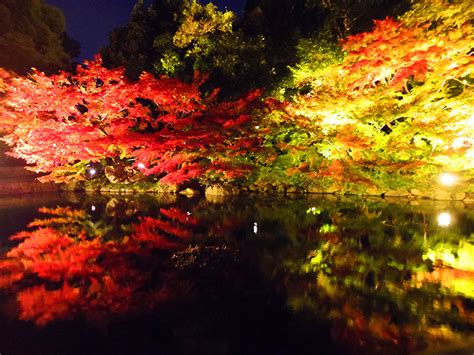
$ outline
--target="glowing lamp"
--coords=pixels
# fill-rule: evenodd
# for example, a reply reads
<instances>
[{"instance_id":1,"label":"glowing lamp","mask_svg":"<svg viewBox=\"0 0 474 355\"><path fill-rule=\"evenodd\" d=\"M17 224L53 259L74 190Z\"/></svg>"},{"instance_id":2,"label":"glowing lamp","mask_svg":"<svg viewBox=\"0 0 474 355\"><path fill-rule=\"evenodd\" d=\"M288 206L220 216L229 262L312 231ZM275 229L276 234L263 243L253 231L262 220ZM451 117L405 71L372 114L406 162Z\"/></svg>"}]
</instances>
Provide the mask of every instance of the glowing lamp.
<instances>
[{"instance_id":1,"label":"glowing lamp","mask_svg":"<svg viewBox=\"0 0 474 355\"><path fill-rule=\"evenodd\" d=\"M457 179L458 178L454 175L449 173L444 173L439 176L439 182L443 185L448 186L452 186L456 183Z\"/></svg>"},{"instance_id":2,"label":"glowing lamp","mask_svg":"<svg viewBox=\"0 0 474 355\"><path fill-rule=\"evenodd\" d=\"M442 227L448 227L451 223L451 216L449 213L445 212L439 214L437 219L438 221L438 225Z\"/></svg>"},{"instance_id":3,"label":"glowing lamp","mask_svg":"<svg viewBox=\"0 0 474 355\"><path fill-rule=\"evenodd\" d=\"M96 206L92 205L91 208L92 211L96 211Z\"/></svg>"},{"instance_id":4,"label":"glowing lamp","mask_svg":"<svg viewBox=\"0 0 474 355\"><path fill-rule=\"evenodd\" d=\"M92 163L86 168L85 173L87 177L87 178L91 179L95 178L100 175L100 174L102 171L102 166L98 163Z\"/></svg>"}]
</instances>

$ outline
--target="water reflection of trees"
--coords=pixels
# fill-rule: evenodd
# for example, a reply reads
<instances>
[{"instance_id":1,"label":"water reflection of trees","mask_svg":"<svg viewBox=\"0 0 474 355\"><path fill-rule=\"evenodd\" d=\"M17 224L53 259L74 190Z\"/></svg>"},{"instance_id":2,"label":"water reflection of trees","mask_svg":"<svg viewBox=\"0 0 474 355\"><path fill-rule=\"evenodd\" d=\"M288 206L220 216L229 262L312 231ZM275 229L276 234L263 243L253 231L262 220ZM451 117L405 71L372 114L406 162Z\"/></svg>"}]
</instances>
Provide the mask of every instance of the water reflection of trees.
<instances>
[{"instance_id":1,"label":"water reflection of trees","mask_svg":"<svg viewBox=\"0 0 474 355\"><path fill-rule=\"evenodd\" d=\"M119 197L101 201L87 202L80 208L42 209L48 216L31 222L29 230L14 235L18 243L0 264L0 287L17 298L21 318L43 325L55 320L84 319L103 322L114 318L144 313L166 304L181 302L197 323L205 322L209 330L233 328L215 313L213 327L208 318L214 306L229 319L240 319L242 310L236 304L257 313L248 319L258 318L258 308L272 297L275 301L266 312L267 317L287 304L291 326L298 330L298 335L286 335L288 343L315 347L327 327L335 343L354 352L387 350L407 351L425 348L428 344L457 339L474 330L473 282L474 242L472 232L474 213L467 209L452 208L453 223L449 226L437 226L437 214L451 206L389 204L383 201L342 201L290 199L237 199L211 203L196 199L166 204ZM196 309L193 303L197 298L204 308ZM283 330L259 320L277 332ZM234 263L238 251L238 265Z\"/></svg>"},{"instance_id":2,"label":"water reflection of trees","mask_svg":"<svg viewBox=\"0 0 474 355\"><path fill-rule=\"evenodd\" d=\"M473 250L472 238L467 233L472 226L473 214L468 211L458 211L458 224L447 229L437 226L433 221L438 211L429 208L389 205L378 202L359 204L338 208L321 205L307 211L315 218L319 236L316 245L299 268L300 273L315 274L316 285L308 285L308 293L301 297L301 293L295 294L291 301L296 308L302 310L308 307L321 316L332 320L334 337L345 341L355 347L379 351L389 348L411 350L423 348L429 343L460 339L460 333L474 330L474 310L472 302L474 285Z\"/></svg>"},{"instance_id":3,"label":"water reflection of trees","mask_svg":"<svg viewBox=\"0 0 474 355\"><path fill-rule=\"evenodd\" d=\"M221 204L217 213L226 226L226 235L236 235L241 237L237 243L243 252L242 259L251 260L267 273L268 277L281 280L285 287L290 308L305 322L315 323L329 320L333 338L344 342L351 351L359 352L388 350L411 351L447 341L460 340L474 330L474 237L473 233L474 217L472 210L448 203L444 205L423 201L412 205L405 201L401 204L378 200L361 201L356 199L336 202L320 199L312 201L291 199L285 201L268 199L264 201L257 200L245 209ZM452 210L453 223L447 227L438 225L438 215L445 210ZM252 228L253 223L259 224L258 235L254 235ZM209 209L204 208L210 220L216 218ZM258 252L257 262L254 254Z\"/></svg>"},{"instance_id":4,"label":"water reflection of trees","mask_svg":"<svg viewBox=\"0 0 474 355\"><path fill-rule=\"evenodd\" d=\"M0 265L1 276L0 283L1 288L14 288L22 320L34 320L38 325L43 325L53 320L85 318L95 320L104 320L114 315L132 314L153 308L168 297L172 287L170 268L163 265L164 259L159 254L166 254L184 248L191 233L191 228L198 221L175 208L161 209L160 218L146 217L137 217L135 223L115 226L105 223L101 220L93 221L85 210L66 208L44 209L40 211L52 217L35 220L28 226L32 229L15 234L12 239L19 241L19 245L9 251Z\"/></svg>"}]
</instances>

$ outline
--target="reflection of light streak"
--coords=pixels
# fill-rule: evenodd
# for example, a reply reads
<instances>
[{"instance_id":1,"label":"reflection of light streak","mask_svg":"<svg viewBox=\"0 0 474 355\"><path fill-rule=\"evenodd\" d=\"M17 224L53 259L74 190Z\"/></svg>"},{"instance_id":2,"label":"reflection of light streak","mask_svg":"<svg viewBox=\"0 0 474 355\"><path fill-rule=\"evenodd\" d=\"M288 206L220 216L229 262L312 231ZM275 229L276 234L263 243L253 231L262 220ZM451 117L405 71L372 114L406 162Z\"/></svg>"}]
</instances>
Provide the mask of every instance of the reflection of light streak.
<instances>
[{"instance_id":1,"label":"reflection of light streak","mask_svg":"<svg viewBox=\"0 0 474 355\"><path fill-rule=\"evenodd\" d=\"M444 227L446 227L450 225L451 223L451 216L449 213L445 212L438 214L438 225Z\"/></svg>"},{"instance_id":2,"label":"reflection of light streak","mask_svg":"<svg viewBox=\"0 0 474 355\"><path fill-rule=\"evenodd\" d=\"M439 178L440 183L446 186L451 186L455 184L457 180L457 178L455 175L448 173L444 173L440 175Z\"/></svg>"}]
</instances>

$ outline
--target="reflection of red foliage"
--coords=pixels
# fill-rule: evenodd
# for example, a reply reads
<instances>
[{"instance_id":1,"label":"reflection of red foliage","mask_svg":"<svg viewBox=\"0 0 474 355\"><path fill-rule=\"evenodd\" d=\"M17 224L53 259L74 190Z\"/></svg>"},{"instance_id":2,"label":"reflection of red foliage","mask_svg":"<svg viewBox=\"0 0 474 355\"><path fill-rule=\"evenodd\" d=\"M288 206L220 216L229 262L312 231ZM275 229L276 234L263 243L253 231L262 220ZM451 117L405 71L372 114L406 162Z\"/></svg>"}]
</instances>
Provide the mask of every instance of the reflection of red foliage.
<instances>
[{"instance_id":1,"label":"reflection of red foliage","mask_svg":"<svg viewBox=\"0 0 474 355\"><path fill-rule=\"evenodd\" d=\"M11 286L15 283L23 279L24 275L24 269L22 264L16 260L12 260L8 259L0 262L0 288L7 288Z\"/></svg>"},{"instance_id":2,"label":"reflection of red foliage","mask_svg":"<svg viewBox=\"0 0 474 355\"><path fill-rule=\"evenodd\" d=\"M171 208L167 209L161 208L159 213L173 220L175 220L183 224L194 225L198 224L198 220L187 212L185 212L177 208Z\"/></svg>"},{"instance_id":3,"label":"reflection of red foliage","mask_svg":"<svg viewBox=\"0 0 474 355\"><path fill-rule=\"evenodd\" d=\"M67 284L63 284L63 287L58 290L47 290L44 285L29 288L18 293L17 298L21 310L20 319L27 320L34 319L37 325L44 325L55 319L68 319L73 315L71 312L71 308L80 301L80 292L79 288L73 288Z\"/></svg>"},{"instance_id":4,"label":"reflection of red foliage","mask_svg":"<svg viewBox=\"0 0 474 355\"><path fill-rule=\"evenodd\" d=\"M131 242L145 242L155 248L170 249L179 247L178 246L179 239L185 239L191 236L190 231L181 227L172 225L168 222L148 217L140 219L140 223L134 226L134 232L131 238ZM159 233L163 232L173 237L164 236L160 234Z\"/></svg>"},{"instance_id":5,"label":"reflection of red foliage","mask_svg":"<svg viewBox=\"0 0 474 355\"><path fill-rule=\"evenodd\" d=\"M365 315L360 309L356 302L347 302L342 308L341 319L333 326L331 331L333 338L341 340L348 344L354 344L354 348L362 348L366 351L377 353L387 351L387 346L394 345L402 345L406 350L415 351L416 345L413 340L413 333L416 329L410 329L410 325L402 326L393 323L389 314L383 314L375 313L369 316Z\"/></svg>"},{"instance_id":6,"label":"reflection of red foliage","mask_svg":"<svg viewBox=\"0 0 474 355\"><path fill-rule=\"evenodd\" d=\"M82 220L83 230L78 232L79 221L77 216L88 216L82 211L76 211L69 209L44 210L42 212L51 213L58 218L36 220L33 226L39 226L35 230L21 232L12 237L13 240L21 240L20 244L7 253L7 258L0 261L0 287L7 289L27 278L35 277L39 285L20 289L17 294L17 299L20 310L20 318L24 320L32 320L39 325L44 325L56 319L71 319L81 317L93 320L102 320L111 316L136 312L145 307L154 307L168 297L169 292L161 279L159 286L154 286L150 279L151 272L162 274L166 279L166 270L155 270L162 261L159 257L147 258L154 249L167 250L180 248L183 241L190 237L192 233L184 226L198 223L196 219L179 221L186 213L177 209L166 210L168 221L147 217L141 218L137 224L133 224L130 236L124 236L121 240L104 241L99 237L90 237L86 231L87 218ZM136 261L137 256L145 261L145 265L137 266Z\"/></svg>"},{"instance_id":7,"label":"reflection of red foliage","mask_svg":"<svg viewBox=\"0 0 474 355\"><path fill-rule=\"evenodd\" d=\"M84 275L90 275L102 272L101 268L94 264L95 261L102 251L99 240L87 241L84 235L80 235L78 239L79 243L72 238L66 235L62 235L52 228L41 228L31 232L23 232L13 237L15 239L23 239L22 243L7 254L8 257L20 260L24 268L40 277L53 281L57 281Z\"/></svg>"}]
</instances>

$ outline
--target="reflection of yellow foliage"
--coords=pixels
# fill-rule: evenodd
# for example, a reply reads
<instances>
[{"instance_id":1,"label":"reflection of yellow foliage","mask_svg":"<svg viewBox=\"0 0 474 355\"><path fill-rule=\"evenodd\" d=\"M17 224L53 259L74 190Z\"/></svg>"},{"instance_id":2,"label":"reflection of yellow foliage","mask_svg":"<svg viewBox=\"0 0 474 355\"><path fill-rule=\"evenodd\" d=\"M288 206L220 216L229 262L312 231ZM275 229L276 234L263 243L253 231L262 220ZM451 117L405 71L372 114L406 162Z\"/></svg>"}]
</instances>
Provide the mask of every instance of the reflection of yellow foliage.
<instances>
[{"instance_id":1,"label":"reflection of yellow foliage","mask_svg":"<svg viewBox=\"0 0 474 355\"><path fill-rule=\"evenodd\" d=\"M443 325L444 326L436 327L430 327L426 328L426 335L433 340L438 341L459 340L461 336L455 333L448 327Z\"/></svg>"},{"instance_id":2,"label":"reflection of yellow foliage","mask_svg":"<svg viewBox=\"0 0 474 355\"><path fill-rule=\"evenodd\" d=\"M335 297L337 293L337 287L336 287L332 284L330 282L327 276L323 273L319 273L317 279L317 285L326 291L327 294L331 297Z\"/></svg>"},{"instance_id":3,"label":"reflection of yellow foliage","mask_svg":"<svg viewBox=\"0 0 474 355\"><path fill-rule=\"evenodd\" d=\"M464 241L461 241L458 248L456 257L453 251L445 247L439 249L435 248L429 249L427 253L423 257L430 260L435 263L441 261L444 265L452 267L455 269L474 272L474 245Z\"/></svg>"},{"instance_id":4,"label":"reflection of yellow foliage","mask_svg":"<svg viewBox=\"0 0 474 355\"><path fill-rule=\"evenodd\" d=\"M457 293L465 295L465 296L470 298L474 298L474 280L472 277L468 279L456 279L452 280L453 290Z\"/></svg>"},{"instance_id":5,"label":"reflection of yellow foliage","mask_svg":"<svg viewBox=\"0 0 474 355\"><path fill-rule=\"evenodd\" d=\"M451 292L463 295L470 298L474 298L474 272L470 271L465 271L448 268L436 268L432 273L418 273L415 277L418 287L422 285L425 281L438 283L444 287L448 288Z\"/></svg>"}]
</instances>

